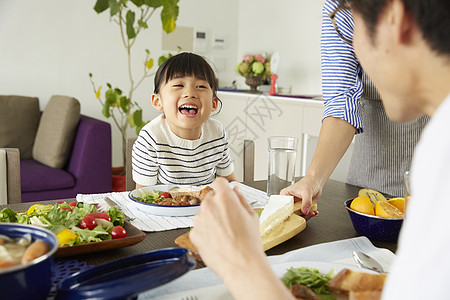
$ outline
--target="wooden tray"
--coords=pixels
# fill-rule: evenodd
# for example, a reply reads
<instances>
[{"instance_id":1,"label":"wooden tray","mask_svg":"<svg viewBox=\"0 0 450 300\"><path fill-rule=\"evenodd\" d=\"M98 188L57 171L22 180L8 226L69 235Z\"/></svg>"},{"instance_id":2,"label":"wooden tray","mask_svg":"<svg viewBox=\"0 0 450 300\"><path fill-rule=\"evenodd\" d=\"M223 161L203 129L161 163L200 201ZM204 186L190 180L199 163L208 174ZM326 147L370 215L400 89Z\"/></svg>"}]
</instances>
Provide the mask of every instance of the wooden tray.
<instances>
[{"instance_id":1,"label":"wooden tray","mask_svg":"<svg viewBox=\"0 0 450 300\"><path fill-rule=\"evenodd\" d=\"M296 214L292 214L288 219L275 229L266 235L262 239L265 252L266 251L287 240L293 237L302 231L306 228L306 220L302 217ZM185 248L189 250L192 256L198 260L201 260L201 258L196 247L190 240L189 232L180 236L175 239L175 244L180 247Z\"/></svg>"},{"instance_id":2,"label":"wooden tray","mask_svg":"<svg viewBox=\"0 0 450 300\"><path fill-rule=\"evenodd\" d=\"M98 242L94 242L77 245L74 246L60 247L55 254L55 257L63 257L76 255L80 254L96 252L108 250L130 246L138 243L145 239L146 235L143 231L139 230L128 222L125 221L124 228L127 232L127 237L120 239L109 240Z\"/></svg>"}]
</instances>

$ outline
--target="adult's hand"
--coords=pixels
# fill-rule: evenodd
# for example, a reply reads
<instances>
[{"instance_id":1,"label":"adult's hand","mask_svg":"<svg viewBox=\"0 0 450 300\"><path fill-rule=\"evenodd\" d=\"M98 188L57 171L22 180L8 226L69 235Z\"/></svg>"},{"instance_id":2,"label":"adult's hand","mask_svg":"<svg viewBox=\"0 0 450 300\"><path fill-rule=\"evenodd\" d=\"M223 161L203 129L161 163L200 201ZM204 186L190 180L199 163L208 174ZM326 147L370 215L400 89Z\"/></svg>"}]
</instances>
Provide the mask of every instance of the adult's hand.
<instances>
[{"instance_id":1,"label":"adult's hand","mask_svg":"<svg viewBox=\"0 0 450 300\"><path fill-rule=\"evenodd\" d=\"M210 192L201 203L200 211L194 218L194 227L190 233L190 239L197 248L202 259L209 268L222 278L235 299L292 299L292 296L272 270L266 258L259 232L259 223L257 214L252 210L245 199L236 189L232 190L227 180L219 177L213 183L214 191Z\"/></svg>"},{"instance_id":2,"label":"adult's hand","mask_svg":"<svg viewBox=\"0 0 450 300\"><path fill-rule=\"evenodd\" d=\"M213 184L214 191L210 192L202 201L199 213L194 218L194 227L190 233L190 239L198 249L203 261L216 273L220 276L225 277L229 275L229 269L240 266L244 268L248 260L255 256L260 258L265 256L259 231L259 223L257 214L251 208L243 196L238 192L232 190L227 180L218 177Z\"/></svg>"},{"instance_id":3,"label":"adult's hand","mask_svg":"<svg viewBox=\"0 0 450 300\"><path fill-rule=\"evenodd\" d=\"M318 214L318 211L311 211L312 200L313 202L319 199L322 193L322 189L319 182L313 178L309 176L305 176L299 181L292 185L281 190L280 195L290 195L294 197L294 201L302 201L302 212L305 216L306 220Z\"/></svg>"}]
</instances>

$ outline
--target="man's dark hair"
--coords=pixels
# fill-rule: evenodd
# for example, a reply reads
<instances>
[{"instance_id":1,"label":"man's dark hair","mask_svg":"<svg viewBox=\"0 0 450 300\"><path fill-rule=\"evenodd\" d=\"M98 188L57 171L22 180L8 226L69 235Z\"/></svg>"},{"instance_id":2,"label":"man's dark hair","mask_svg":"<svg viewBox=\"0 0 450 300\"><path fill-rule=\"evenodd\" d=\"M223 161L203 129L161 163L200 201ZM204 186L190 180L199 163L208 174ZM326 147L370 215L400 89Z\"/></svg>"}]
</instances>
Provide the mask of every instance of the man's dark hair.
<instances>
[{"instance_id":1,"label":"man's dark hair","mask_svg":"<svg viewBox=\"0 0 450 300\"><path fill-rule=\"evenodd\" d=\"M402 0L407 10L410 14L421 31L424 38L433 50L440 54L450 55L450 0ZM375 29L378 21L386 6L392 0L337 0L340 5L350 4L352 10L359 13L364 18L367 29L373 38L376 34Z\"/></svg>"}]
</instances>

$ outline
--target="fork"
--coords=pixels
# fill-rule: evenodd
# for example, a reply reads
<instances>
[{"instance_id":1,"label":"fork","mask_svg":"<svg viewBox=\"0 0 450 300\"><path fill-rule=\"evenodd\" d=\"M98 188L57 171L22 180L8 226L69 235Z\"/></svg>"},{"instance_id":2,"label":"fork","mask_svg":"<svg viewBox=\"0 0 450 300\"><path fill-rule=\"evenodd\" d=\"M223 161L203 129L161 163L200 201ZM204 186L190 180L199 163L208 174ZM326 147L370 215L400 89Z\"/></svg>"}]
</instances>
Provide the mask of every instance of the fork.
<instances>
[{"instance_id":1,"label":"fork","mask_svg":"<svg viewBox=\"0 0 450 300\"><path fill-rule=\"evenodd\" d=\"M180 300L198 300L197 296L186 296L188 297L184 297Z\"/></svg>"}]
</instances>

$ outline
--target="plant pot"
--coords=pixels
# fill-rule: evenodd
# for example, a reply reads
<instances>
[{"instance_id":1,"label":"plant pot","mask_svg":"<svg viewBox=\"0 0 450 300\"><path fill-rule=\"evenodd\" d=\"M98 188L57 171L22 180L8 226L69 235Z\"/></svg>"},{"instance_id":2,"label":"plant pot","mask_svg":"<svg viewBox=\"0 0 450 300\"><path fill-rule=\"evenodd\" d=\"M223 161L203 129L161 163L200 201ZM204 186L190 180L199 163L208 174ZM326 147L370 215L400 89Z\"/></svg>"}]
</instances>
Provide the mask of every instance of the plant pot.
<instances>
[{"instance_id":1,"label":"plant pot","mask_svg":"<svg viewBox=\"0 0 450 300\"><path fill-rule=\"evenodd\" d=\"M247 76L245 82L246 84L250 86L250 93L261 93L261 92L257 90L258 86L262 85L263 82L262 77L263 76Z\"/></svg>"},{"instance_id":2,"label":"plant pot","mask_svg":"<svg viewBox=\"0 0 450 300\"><path fill-rule=\"evenodd\" d=\"M124 167L113 167L112 170L112 192L121 192L126 191L126 176L124 171Z\"/></svg>"}]
</instances>

